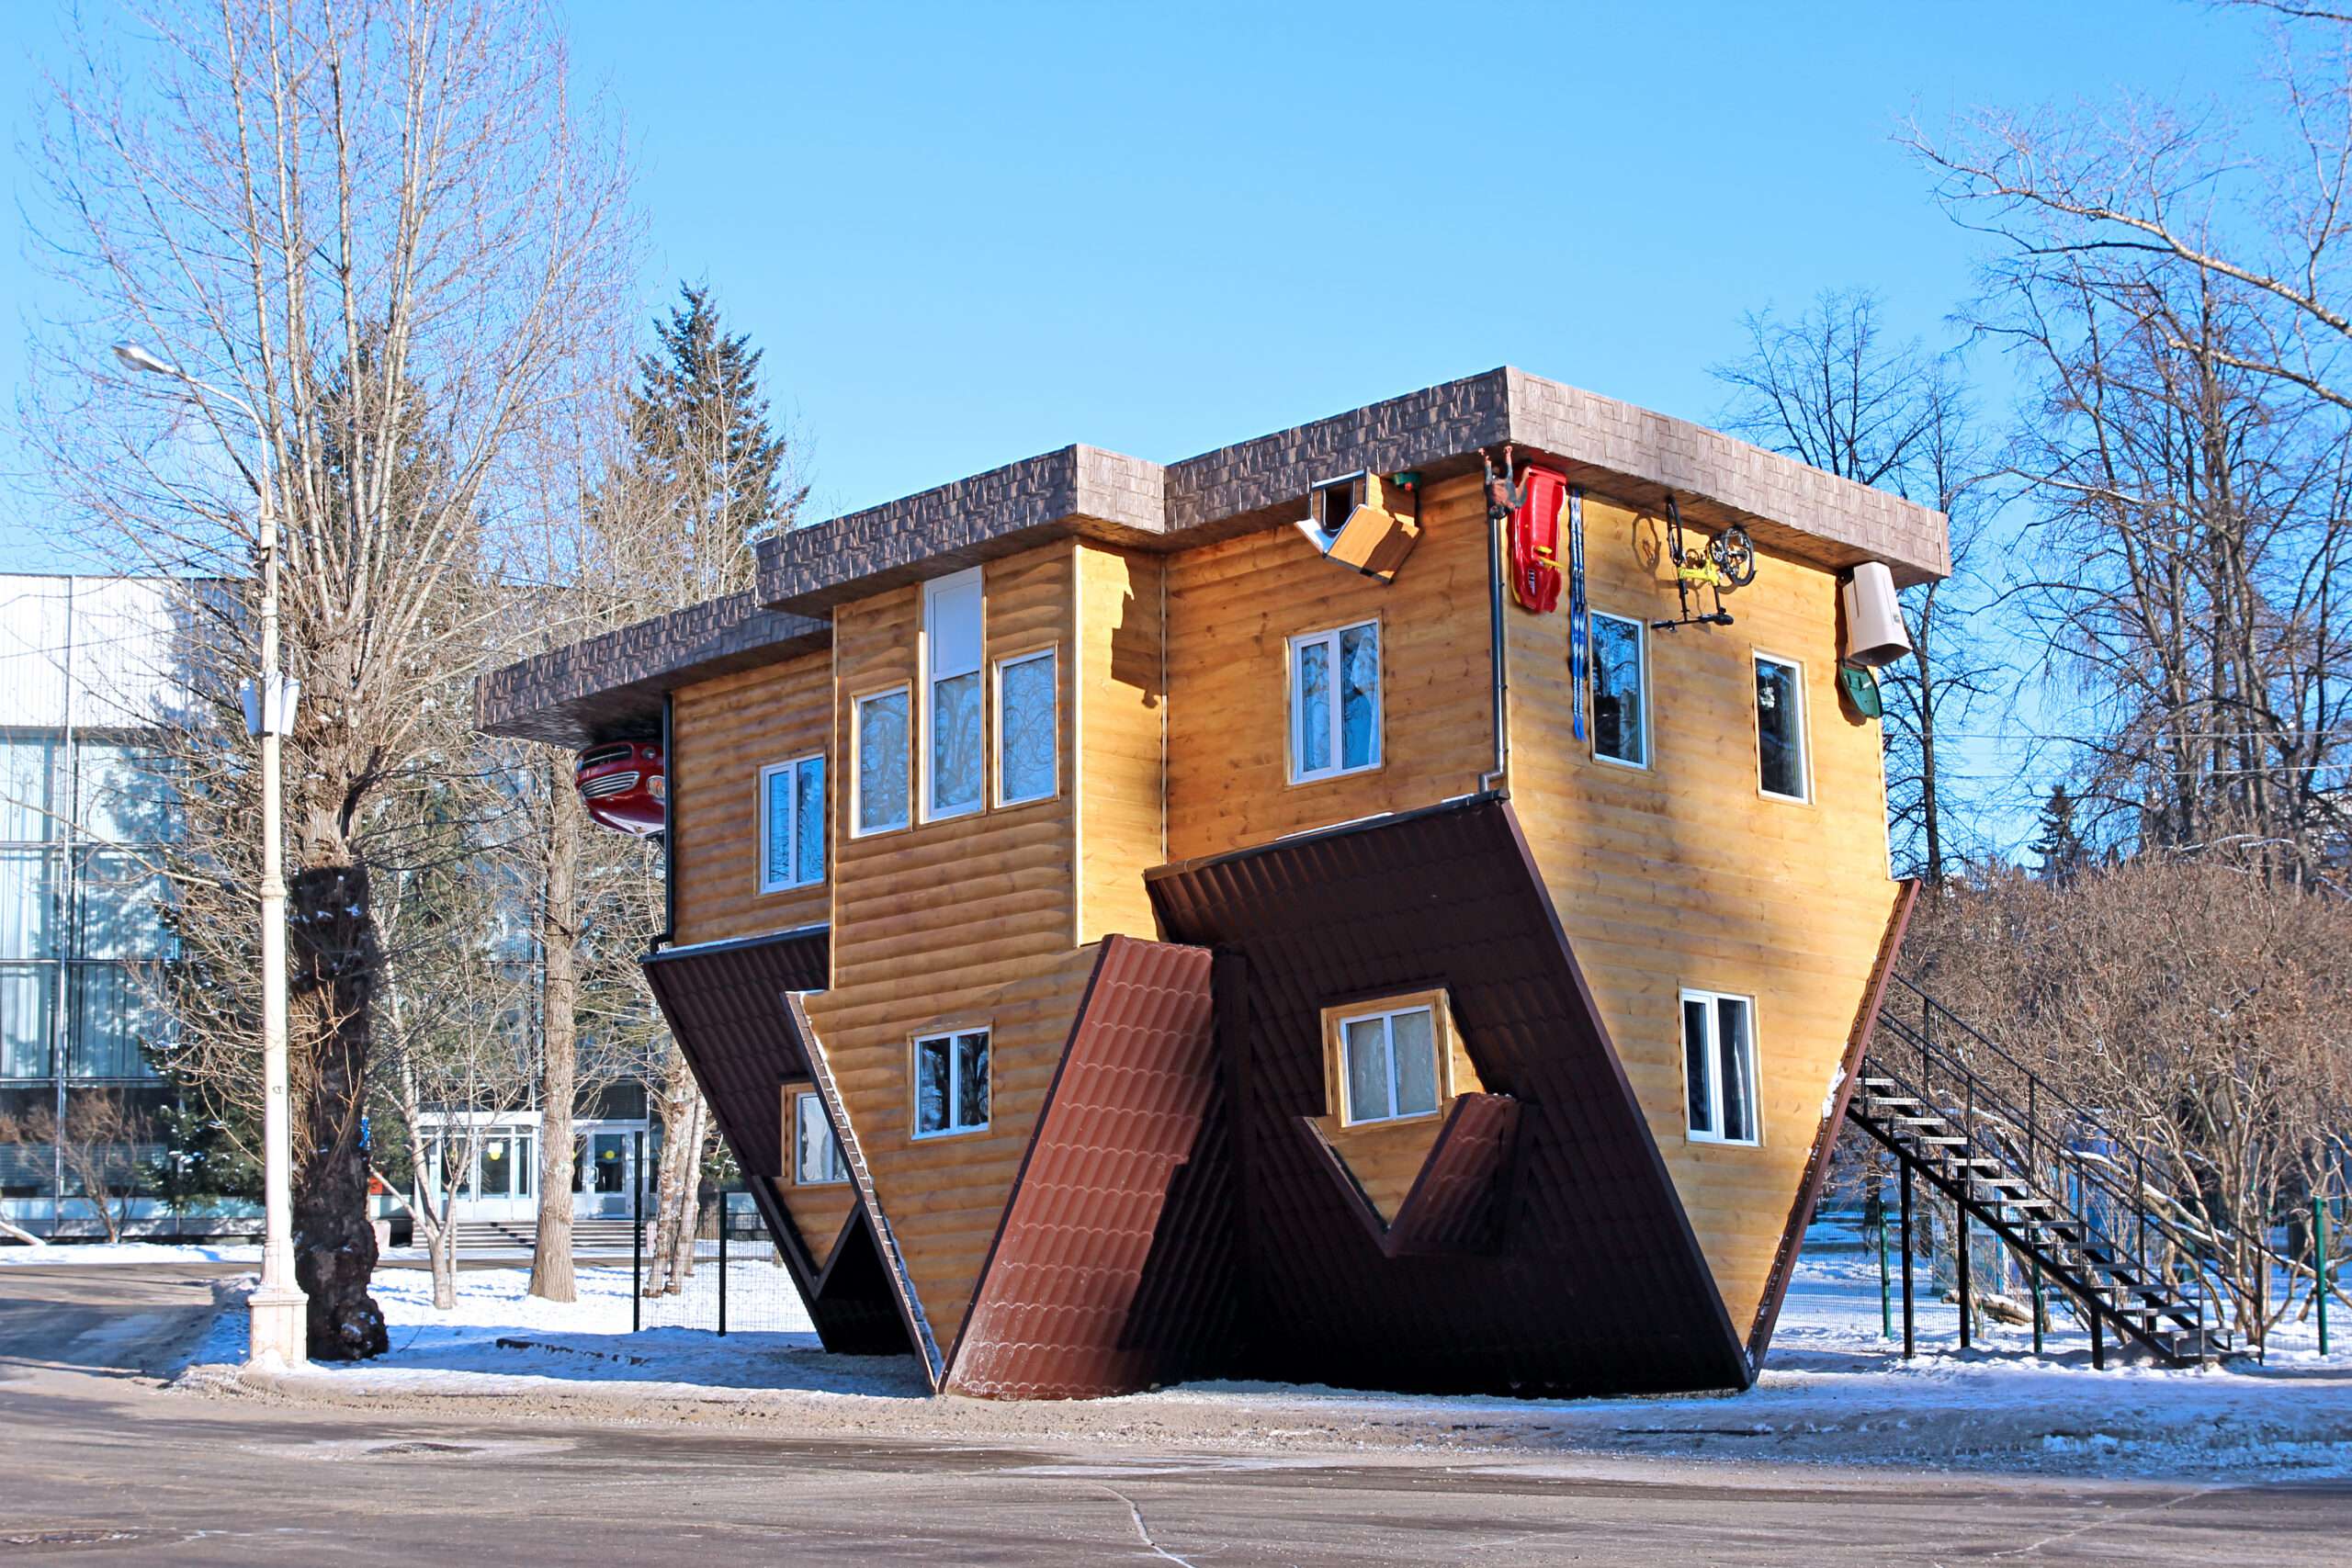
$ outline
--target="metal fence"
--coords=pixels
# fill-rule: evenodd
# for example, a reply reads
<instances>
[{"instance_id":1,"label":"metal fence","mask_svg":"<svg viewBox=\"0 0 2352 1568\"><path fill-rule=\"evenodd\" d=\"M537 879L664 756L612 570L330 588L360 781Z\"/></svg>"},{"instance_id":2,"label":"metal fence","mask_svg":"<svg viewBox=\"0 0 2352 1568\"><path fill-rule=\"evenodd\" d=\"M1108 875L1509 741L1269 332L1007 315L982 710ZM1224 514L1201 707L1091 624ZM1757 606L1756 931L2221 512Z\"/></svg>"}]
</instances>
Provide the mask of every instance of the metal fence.
<instances>
[{"instance_id":1,"label":"metal fence","mask_svg":"<svg viewBox=\"0 0 2352 1568\"><path fill-rule=\"evenodd\" d=\"M651 1216L640 1214L633 1259L634 1327L684 1327L724 1334L806 1331L810 1325L790 1272L784 1264L748 1190L732 1190L713 1195L700 1205L691 1263L673 1282L649 1254L654 1239ZM658 1280L667 1286L660 1294L646 1294L646 1287Z\"/></svg>"}]
</instances>

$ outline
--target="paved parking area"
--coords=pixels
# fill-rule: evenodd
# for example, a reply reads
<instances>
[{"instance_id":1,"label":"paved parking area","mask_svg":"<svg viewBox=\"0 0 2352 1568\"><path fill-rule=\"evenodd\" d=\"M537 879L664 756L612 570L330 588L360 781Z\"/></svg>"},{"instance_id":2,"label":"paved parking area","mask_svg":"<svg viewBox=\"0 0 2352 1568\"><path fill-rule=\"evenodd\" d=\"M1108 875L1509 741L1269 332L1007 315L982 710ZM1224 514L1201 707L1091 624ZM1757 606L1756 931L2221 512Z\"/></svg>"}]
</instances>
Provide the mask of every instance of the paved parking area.
<instances>
[{"instance_id":1,"label":"paved parking area","mask_svg":"<svg viewBox=\"0 0 2352 1568\"><path fill-rule=\"evenodd\" d=\"M0 1270L0 1555L163 1563L400 1563L458 1559L550 1563L739 1559L999 1563L1417 1563L1436 1562L1824 1564L1910 1562L2341 1562L2352 1533L2352 1488L2197 1486L1678 1461L1333 1451L1091 1450L1082 1445L886 1441L619 1418L519 1420L438 1405L313 1408L260 1396L207 1397L159 1386L165 1370L209 1322L215 1267L15 1268Z\"/></svg>"}]
</instances>

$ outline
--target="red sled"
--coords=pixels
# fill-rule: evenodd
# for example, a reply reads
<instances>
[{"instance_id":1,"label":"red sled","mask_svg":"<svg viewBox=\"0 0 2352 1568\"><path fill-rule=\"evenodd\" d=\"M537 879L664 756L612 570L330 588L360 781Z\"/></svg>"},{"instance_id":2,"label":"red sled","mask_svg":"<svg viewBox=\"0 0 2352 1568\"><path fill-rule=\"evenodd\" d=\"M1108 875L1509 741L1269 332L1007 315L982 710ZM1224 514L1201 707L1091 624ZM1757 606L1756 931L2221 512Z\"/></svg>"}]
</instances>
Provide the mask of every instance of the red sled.
<instances>
[{"instance_id":1,"label":"red sled","mask_svg":"<svg viewBox=\"0 0 2352 1568\"><path fill-rule=\"evenodd\" d=\"M1568 498L1568 482L1565 475L1539 466L1523 469L1519 480L1522 500L1510 517L1510 533L1511 581L1514 598L1522 608L1538 614L1556 609L1563 578L1558 555L1561 521Z\"/></svg>"}]
</instances>

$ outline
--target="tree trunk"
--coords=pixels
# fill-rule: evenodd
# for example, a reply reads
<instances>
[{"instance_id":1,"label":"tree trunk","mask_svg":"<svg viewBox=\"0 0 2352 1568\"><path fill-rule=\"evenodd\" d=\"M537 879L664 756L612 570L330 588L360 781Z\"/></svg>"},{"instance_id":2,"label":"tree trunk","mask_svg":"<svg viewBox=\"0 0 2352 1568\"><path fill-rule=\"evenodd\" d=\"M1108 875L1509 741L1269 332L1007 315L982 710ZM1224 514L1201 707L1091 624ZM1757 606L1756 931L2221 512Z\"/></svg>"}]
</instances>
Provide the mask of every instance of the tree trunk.
<instances>
[{"instance_id":1,"label":"tree trunk","mask_svg":"<svg viewBox=\"0 0 2352 1568\"><path fill-rule=\"evenodd\" d=\"M644 1294L650 1296L671 1293L680 1287L671 1269L678 1252L678 1233L692 1205L699 1096L682 1051L673 1042L664 1076L662 1117L664 1135L656 1191L656 1222Z\"/></svg>"},{"instance_id":2,"label":"tree trunk","mask_svg":"<svg viewBox=\"0 0 2352 1568\"><path fill-rule=\"evenodd\" d=\"M689 1134L682 1164L677 1223L672 1235L673 1250L667 1272L668 1293L679 1293L694 1271L699 1230L702 1149L707 1134L708 1112L701 1096L695 1093L689 1115Z\"/></svg>"},{"instance_id":3,"label":"tree trunk","mask_svg":"<svg viewBox=\"0 0 2352 1568\"><path fill-rule=\"evenodd\" d=\"M316 1360L356 1360L380 1355L390 1347L382 1312L368 1292L378 1252L367 1204L367 1156L362 1136L374 994L380 973L379 942L370 908L368 872L341 844L307 846L288 893L290 976L289 1048L301 1054L308 1088L298 1108L307 1129L307 1153L292 1175L292 1224L297 1282L308 1297L308 1355Z\"/></svg>"},{"instance_id":4,"label":"tree trunk","mask_svg":"<svg viewBox=\"0 0 2352 1568\"><path fill-rule=\"evenodd\" d=\"M576 1288L572 1257L573 1115L576 1088L579 914L575 876L580 847L582 808L566 769L559 765L559 754L549 753L547 764L549 821L540 925L543 961L542 1008L541 1145L537 1215L528 1293L551 1302L575 1301Z\"/></svg>"}]
</instances>

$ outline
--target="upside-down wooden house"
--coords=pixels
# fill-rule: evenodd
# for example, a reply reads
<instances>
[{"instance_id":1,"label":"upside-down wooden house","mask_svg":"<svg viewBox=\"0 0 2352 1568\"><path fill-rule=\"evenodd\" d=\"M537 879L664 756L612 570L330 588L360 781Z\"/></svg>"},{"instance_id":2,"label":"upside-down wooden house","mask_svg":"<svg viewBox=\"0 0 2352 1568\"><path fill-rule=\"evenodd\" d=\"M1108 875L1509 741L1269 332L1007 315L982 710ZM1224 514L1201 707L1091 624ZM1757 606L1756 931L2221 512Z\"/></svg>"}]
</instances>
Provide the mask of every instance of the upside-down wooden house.
<instances>
[{"instance_id":1,"label":"upside-down wooden house","mask_svg":"<svg viewBox=\"0 0 2352 1568\"><path fill-rule=\"evenodd\" d=\"M1941 515L1696 426L1503 368L1164 466L1075 446L765 541L756 587L493 672L478 697L485 729L579 749L625 739L662 747L671 913L644 968L829 1348L917 1356L935 1389L1004 1397L1099 1395L1208 1374L1408 1390L1577 1393L1743 1388L1763 1357L1907 903L1890 874L1880 728L1851 662L1885 657L1886 592L1948 570Z\"/></svg>"}]
</instances>

